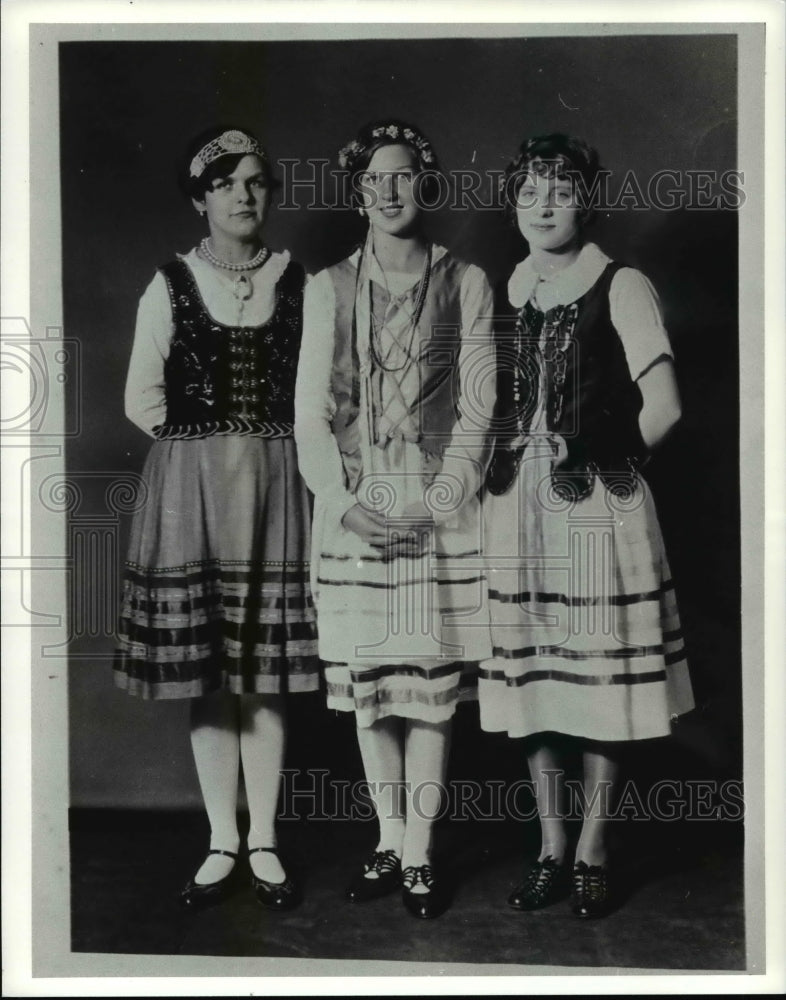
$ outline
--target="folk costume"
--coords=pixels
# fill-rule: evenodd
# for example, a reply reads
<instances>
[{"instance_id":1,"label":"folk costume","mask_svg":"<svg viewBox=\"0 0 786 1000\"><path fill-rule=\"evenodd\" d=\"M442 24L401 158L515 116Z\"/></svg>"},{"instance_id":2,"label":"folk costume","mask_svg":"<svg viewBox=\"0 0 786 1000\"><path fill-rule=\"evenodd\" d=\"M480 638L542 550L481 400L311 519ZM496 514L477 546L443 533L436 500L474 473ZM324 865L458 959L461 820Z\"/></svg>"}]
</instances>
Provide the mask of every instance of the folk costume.
<instances>
[{"instance_id":1,"label":"folk costume","mask_svg":"<svg viewBox=\"0 0 786 1000\"><path fill-rule=\"evenodd\" d=\"M441 246L430 246L423 275L383 272L374 256L370 235L363 249L311 279L305 294L303 347L298 375L296 434L300 466L315 499L312 586L318 612L320 657L325 661L329 708L355 712L362 728L389 714L439 723L451 717L459 698L474 694L472 668L490 654L477 494L487 463L487 431L493 408L492 294L481 270L456 260ZM422 499L425 491L436 522L428 544L421 554L383 555L341 524L344 514L358 502L388 515L391 530L408 531L404 508Z\"/></svg>"},{"instance_id":2,"label":"folk costume","mask_svg":"<svg viewBox=\"0 0 786 1000\"><path fill-rule=\"evenodd\" d=\"M118 686L145 699L192 698L223 688L235 694L305 692L319 687L315 621L308 580L310 515L307 493L298 471L293 435L294 385L302 325L303 270L284 253L273 253L255 274L220 272L194 250L161 268L141 298L126 390L127 416L155 439L143 470L149 501L133 520L125 576L114 677Z\"/></svg>"},{"instance_id":3,"label":"folk costume","mask_svg":"<svg viewBox=\"0 0 786 1000\"><path fill-rule=\"evenodd\" d=\"M637 423L643 400L635 380L672 352L653 287L641 273L613 262L594 244L587 243L573 264L545 283L527 259L517 267L508 285L509 301L498 328L499 394L495 423L497 440L484 502L493 657L481 665L479 692L482 728L518 737L549 731L601 741L638 740L668 735L673 721L694 706L673 582L652 496L639 470L647 454Z\"/></svg>"}]
</instances>

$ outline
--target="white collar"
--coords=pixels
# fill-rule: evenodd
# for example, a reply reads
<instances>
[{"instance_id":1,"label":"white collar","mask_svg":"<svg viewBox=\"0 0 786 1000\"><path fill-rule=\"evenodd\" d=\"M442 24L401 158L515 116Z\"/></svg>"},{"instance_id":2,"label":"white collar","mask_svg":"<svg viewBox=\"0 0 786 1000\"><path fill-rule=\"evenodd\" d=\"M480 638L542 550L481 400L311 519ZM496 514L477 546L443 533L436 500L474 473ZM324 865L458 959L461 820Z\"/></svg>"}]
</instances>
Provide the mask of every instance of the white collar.
<instances>
[{"instance_id":1,"label":"white collar","mask_svg":"<svg viewBox=\"0 0 786 1000\"><path fill-rule=\"evenodd\" d=\"M547 280L550 291L557 304L564 305L575 301L587 292L597 281L611 259L594 243L585 243L573 263ZM510 303L516 308L520 308L530 299L540 278L532 263L532 257L530 256L517 265L508 283L508 295Z\"/></svg>"}]
</instances>

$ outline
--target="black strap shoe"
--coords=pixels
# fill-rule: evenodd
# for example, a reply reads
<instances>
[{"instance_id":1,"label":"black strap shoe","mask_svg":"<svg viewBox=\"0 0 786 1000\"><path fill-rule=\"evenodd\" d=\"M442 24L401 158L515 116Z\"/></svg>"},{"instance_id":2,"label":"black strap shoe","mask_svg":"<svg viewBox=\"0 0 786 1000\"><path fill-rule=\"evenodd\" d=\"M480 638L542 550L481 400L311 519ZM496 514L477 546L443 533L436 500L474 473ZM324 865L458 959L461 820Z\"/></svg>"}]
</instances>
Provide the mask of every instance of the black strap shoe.
<instances>
[{"instance_id":1,"label":"black strap shoe","mask_svg":"<svg viewBox=\"0 0 786 1000\"><path fill-rule=\"evenodd\" d=\"M187 909L195 910L218 903L225 899L232 885L235 872L234 867L224 878L212 883L196 883L192 878L181 892L179 897L180 905ZM224 855L237 861L237 853L216 849L210 849L206 855Z\"/></svg>"},{"instance_id":2,"label":"black strap shoe","mask_svg":"<svg viewBox=\"0 0 786 1000\"><path fill-rule=\"evenodd\" d=\"M430 919L440 916L448 907L450 903L449 894L444 884L436 879L431 866L426 865L420 866L408 866L402 873L403 886L402 897L403 904L410 914L422 919ZM411 891L419 884L423 885L430 891L423 893L415 893Z\"/></svg>"},{"instance_id":3,"label":"black strap shoe","mask_svg":"<svg viewBox=\"0 0 786 1000\"><path fill-rule=\"evenodd\" d=\"M389 894L401 885L402 876L400 859L392 848L384 851L374 851L363 866L363 870L352 881L347 891L347 897L349 901L357 903L372 900ZM376 873L376 877L372 878L367 877L370 872Z\"/></svg>"},{"instance_id":4,"label":"black strap shoe","mask_svg":"<svg viewBox=\"0 0 786 1000\"><path fill-rule=\"evenodd\" d=\"M611 897L607 866L587 866L583 861L574 865L573 874L571 909L573 914L579 918L588 919L596 918L605 916L611 910Z\"/></svg>"},{"instance_id":5,"label":"black strap shoe","mask_svg":"<svg viewBox=\"0 0 786 1000\"><path fill-rule=\"evenodd\" d=\"M522 882L509 896L507 902L512 908L522 911L529 911L545 907L568 895L569 887L566 868L564 864L555 860L552 856L548 856L541 861L536 861Z\"/></svg>"},{"instance_id":6,"label":"black strap shoe","mask_svg":"<svg viewBox=\"0 0 786 1000\"><path fill-rule=\"evenodd\" d=\"M303 896L301 886L288 875L283 882L275 883L257 877L252 871L251 883L257 900L260 904L272 910L283 911L292 909L302 902ZM277 847L256 847L248 850L249 856L254 853L265 852L279 856Z\"/></svg>"}]
</instances>

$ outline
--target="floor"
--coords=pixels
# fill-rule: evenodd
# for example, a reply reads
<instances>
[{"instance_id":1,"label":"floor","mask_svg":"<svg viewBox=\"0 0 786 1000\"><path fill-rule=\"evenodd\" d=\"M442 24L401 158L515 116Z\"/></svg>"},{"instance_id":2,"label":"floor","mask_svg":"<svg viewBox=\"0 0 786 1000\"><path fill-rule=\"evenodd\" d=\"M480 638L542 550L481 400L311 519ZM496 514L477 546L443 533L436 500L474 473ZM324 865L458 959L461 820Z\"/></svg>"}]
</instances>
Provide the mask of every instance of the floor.
<instances>
[{"instance_id":1,"label":"floor","mask_svg":"<svg viewBox=\"0 0 786 1000\"><path fill-rule=\"evenodd\" d=\"M585 923L572 917L565 902L529 915L507 909L504 898L519 878L524 862L537 856L532 824L453 822L438 829L439 861L455 887L452 908L436 921L418 921L404 911L397 895L358 906L343 901L343 885L374 840L374 830L368 822L280 822L280 838L306 888L303 906L286 914L271 914L256 903L242 869L236 892L220 906L194 914L183 912L177 905L177 892L199 864L206 839L205 819L189 812L73 810L70 818L72 869L72 949L77 952L173 955L265 956L477 963L480 973L485 963L576 967L731 971L745 968L742 839L741 826L693 824L629 824L618 868L622 896L619 908L603 920Z\"/></svg>"}]
</instances>

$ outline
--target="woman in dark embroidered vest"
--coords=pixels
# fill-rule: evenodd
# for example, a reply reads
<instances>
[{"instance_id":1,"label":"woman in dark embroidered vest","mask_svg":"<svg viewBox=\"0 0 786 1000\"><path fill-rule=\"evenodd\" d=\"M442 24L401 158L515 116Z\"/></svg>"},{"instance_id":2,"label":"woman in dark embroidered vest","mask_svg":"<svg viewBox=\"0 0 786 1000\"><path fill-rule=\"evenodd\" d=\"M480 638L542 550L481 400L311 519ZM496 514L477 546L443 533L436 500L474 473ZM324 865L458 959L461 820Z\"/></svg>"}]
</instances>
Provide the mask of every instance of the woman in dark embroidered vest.
<instances>
[{"instance_id":1,"label":"woman in dark embroidered vest","mask_svg":"<svg viewBox=\"0 0 786 1000\"><path fill-rule=\"evenodd\" d=\"M181 188L208 223L209 233L195 249L159 269L140 301L126 390L126 415L154 439L144 470L150 501L134 520L125 575L115 679L128 693L150 699L190 698L191 744L210 826L210 851L180 896L186 908L220 901L231 887L239 845L236 809L241 760L251 822L247 848L257 900L273 909L286 909L298 903L301 890L286 873L276 852L275 819L285 741L285 696L318 689L316 629L308 579L310 525L307 491L298 471L293 435L294 385L302 325L303 269L283 253L272 252L260 241L274 183L267 156L256 138L242 129L219 127L199 135L189 146L181 170Z\"/></svg>"},{"instance_id":2,"label":"woman in dark embroidered vest","mask_svg":"<svg viewBox=\"0 0 786 1000\"><path fill-rule=\"evenodd\" d=\"M493 371L492 295L484 274L428 241L424 233L422 204L432 204L437 161L429 141L413 126L389 121L368 124L339 156L358 193L369 228L365 243L347 259L312 278L305 292L303 344L296 393L296 439L303 476L315 495L312 585L319 616L319 655L325 661L329 708L355 712L359 745L380 828L379 843L349 886L348 899L358 903L401 888L405 907L418 918L436 917L449 903L445 884L432 868L432 826L440 808L452 717L460 696L462 671L490 655L487 612L483 618L483 582L478 560L480 519L477 493L485 472L488 430L493 410L493 377L480 387L476 375Z\"/></svg>"},{"instance_id":3,"label":"woman in dark embroidered vest","mask_svg":"<svg viewBox=\"0 0 786 1000\"><path fill-rule=\"evenodd\" d=\"M513 272L498 326L498 399L494 425L496 445L487 480L485 512L493 658L481 666L479 689L482 728L524 738L539 813L542 839L540 857L507 902L519 910L539 909L571 891L573 914L587 918L605 915L612 904L608 863L608 810L624 742L668 736L672 722L694 704L673 586L652 496L638 468L681 416L671 350L654 289L640 272L611 261L584 233L592 212L589 196L599 173L597 154L578 139L549 134L525 141L505 177L506 210L529 244L530 254ZM585 816L570 875L565 823L564 750L582 754L585 800L601 802Z\"/></svg>"}]
</instances>

